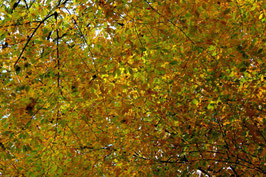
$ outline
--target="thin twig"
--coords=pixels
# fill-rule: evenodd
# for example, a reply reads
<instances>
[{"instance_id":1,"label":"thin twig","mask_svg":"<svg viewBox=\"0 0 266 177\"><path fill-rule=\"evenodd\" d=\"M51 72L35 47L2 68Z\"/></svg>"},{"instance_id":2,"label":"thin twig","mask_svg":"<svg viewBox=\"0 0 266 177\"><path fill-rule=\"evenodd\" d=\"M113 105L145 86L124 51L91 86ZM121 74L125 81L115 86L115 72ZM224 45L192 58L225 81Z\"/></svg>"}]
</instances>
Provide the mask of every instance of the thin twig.
<instances>
[{"instance_id":1,"label":"thin twig","mask_svg":"<svg viewBox=\"0 0 266 177\"><path fill-rule=\"evenodd\" d=\"M191 41L192 44L195 44L195 42L185 33L183 29L175 24L172 20L168 19L167 18L168 22L169 22L176 27L181 31L181 34L182 32L184 36L190 41ZM163 15L156 9L146 0L144 0L149 6L151 9L161 16L166 17Z\"/></svg>"},{"instance_id":2,"label":"thin twig","mask_svg":"<svg viewBox=\"0 0 266 177\"><path fill-rule=\"evenodd\" d=\"M74 23L78 29L81 35L82 39L83 39L85 44L87 45L92 58L92 62L94 66L96 72L98 73L98 71L96 67L96 65L93 58L94 58L94 55L90 48L90 46L88 44L86 39L79 26L76 20L72 17L72 18L74 22ZM85 59L81 58L84 64L85 64L88 69L89 69L88 65L87 64L84 60ZM65 7L65 8L68 12L71 16L72 15L70 11Z\"/></svg>"},{"instance_id":3,"label":"thin twig","mask_svg":"<svg viewBox=\"0 0 266 177\"><path fill-rule=\"evenodd\" d=\"M59 52L59 29L57 29L56 32L57 37L56 41L57 55L57 71L58 69L57 74L57 84L58 92L60 92L60 71L59 73L60 69L60 65ZM55 135L54 139L55 137L56 139L58 126L59 112L59 108L57 111L56 125L55 130ZM57 19L58 15L59 14L55 15L56 23L57 25ZM61 1L62 0L59 0L58 6L60 5ZM57 103L58 105L58 101L57 99ZM62 96L62 93L61 94Z\"/></svg>"}]
</instances>

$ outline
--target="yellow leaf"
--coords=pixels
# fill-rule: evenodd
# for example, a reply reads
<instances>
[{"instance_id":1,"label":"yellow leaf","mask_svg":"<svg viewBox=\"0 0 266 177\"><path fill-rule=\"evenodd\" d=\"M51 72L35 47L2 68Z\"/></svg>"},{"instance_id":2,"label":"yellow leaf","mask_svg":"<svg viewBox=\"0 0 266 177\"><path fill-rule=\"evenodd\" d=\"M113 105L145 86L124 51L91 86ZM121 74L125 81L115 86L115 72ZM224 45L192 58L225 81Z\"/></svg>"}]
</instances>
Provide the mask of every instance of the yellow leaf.
<instances>
[{"instance_id":1,"label":"yellow leaf","mask_svg":"<svg viewBox=\"0 0 266 177\"><path fill-rule=\"evenodd\" d=\"M261 20L263 18L263 14L260 14L259 19Z\"/></svg>"}]
</instances>

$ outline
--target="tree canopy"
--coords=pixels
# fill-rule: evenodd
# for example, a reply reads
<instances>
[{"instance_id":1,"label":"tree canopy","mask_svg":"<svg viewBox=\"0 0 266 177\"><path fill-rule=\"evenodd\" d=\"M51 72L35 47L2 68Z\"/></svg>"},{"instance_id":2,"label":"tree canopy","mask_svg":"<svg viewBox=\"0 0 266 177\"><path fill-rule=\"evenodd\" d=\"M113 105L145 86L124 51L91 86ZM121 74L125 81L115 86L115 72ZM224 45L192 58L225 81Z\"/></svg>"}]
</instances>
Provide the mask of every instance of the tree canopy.
<instances>
[{"instance_id":1,"label":"tree canopy","mask_svg":"<svg viewBox=\"0 0 266 177\"><path fill-rule=\"evenodd\" d=\"M0 0L0 175L9 176L187 176L265 176L265 73L264 53L265 5L262 0L45 0Z\"/></svg>"}]
</instances>

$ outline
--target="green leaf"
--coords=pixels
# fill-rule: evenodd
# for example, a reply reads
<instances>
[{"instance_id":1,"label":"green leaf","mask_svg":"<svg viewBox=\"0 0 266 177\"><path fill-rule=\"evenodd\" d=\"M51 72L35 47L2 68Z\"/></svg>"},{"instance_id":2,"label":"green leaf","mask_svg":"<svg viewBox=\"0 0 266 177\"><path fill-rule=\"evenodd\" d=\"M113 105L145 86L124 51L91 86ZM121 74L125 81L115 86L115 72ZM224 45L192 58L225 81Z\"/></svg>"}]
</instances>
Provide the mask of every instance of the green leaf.
<instances>
[{"instance_id":1,"label":"green leaf","mask_svg":"<svg viewBox=\"0 0 266 177\"><path fill-rule=\"evenodd\" d=\"M171 65L175 65L178 64L178 61L174 60L170 62Z\"/></svg>"},{"instance_id":2,"label":"green leaf","mask_svg":"<svg viewBox=\"0 0 266 177\"><path fill-rule=\"evenodd\" d=\"M212 110L214 109L214 106L212 104L208 104L207 109Z\"/></svg>"},{"instance_id":3,"label":"green leaf","mask_svg":"<svg viewBox=\"0 0 266 177\"><path fill-rule=\"evenodd\" d=\"M192 103L193 103L197 105L198 105L198 100L194 99L193 98Z\"/></svg>"}]
</instances>

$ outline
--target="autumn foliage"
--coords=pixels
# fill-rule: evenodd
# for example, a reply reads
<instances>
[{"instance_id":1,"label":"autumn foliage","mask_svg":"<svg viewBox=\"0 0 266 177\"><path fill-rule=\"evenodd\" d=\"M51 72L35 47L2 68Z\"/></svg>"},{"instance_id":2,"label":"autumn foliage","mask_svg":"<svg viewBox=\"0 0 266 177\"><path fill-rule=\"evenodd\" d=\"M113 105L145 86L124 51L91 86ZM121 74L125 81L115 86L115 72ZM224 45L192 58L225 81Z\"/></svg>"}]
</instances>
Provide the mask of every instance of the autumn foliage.
<instances>
[{"instance_id":1,"label":"autumn foliage","mask_svg":"<svg viewBox=\"0 0 266 177\"><path fill-rule=\"evenodd\" d=\"M266 174L265 161L265 57L265 3L261 0L34 0L0 0L0 162L0 176L139 176L262 176Z\"/></svg>"}]
</instances>

